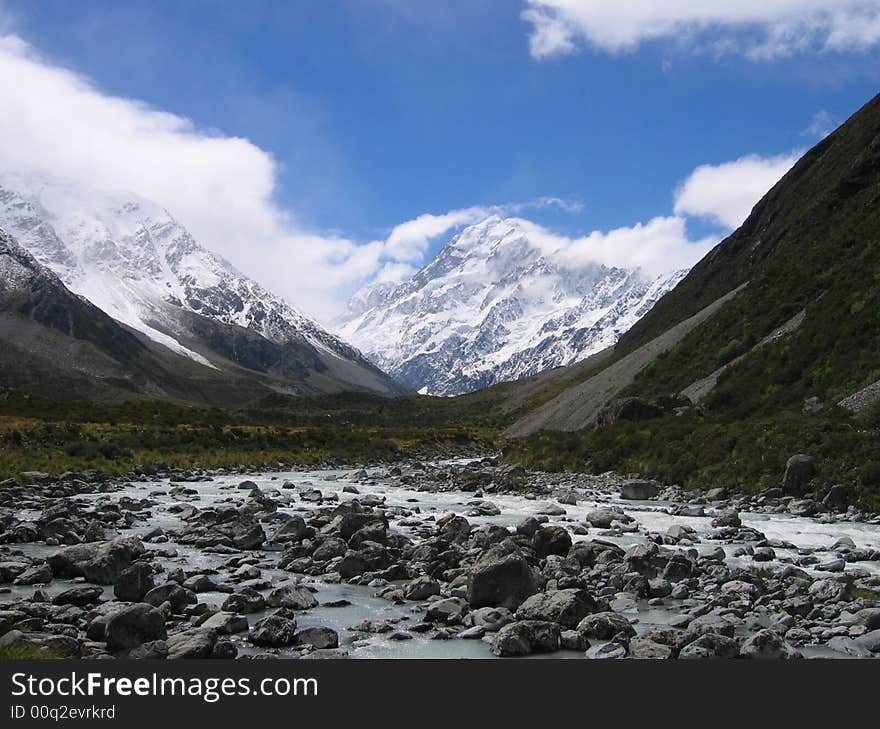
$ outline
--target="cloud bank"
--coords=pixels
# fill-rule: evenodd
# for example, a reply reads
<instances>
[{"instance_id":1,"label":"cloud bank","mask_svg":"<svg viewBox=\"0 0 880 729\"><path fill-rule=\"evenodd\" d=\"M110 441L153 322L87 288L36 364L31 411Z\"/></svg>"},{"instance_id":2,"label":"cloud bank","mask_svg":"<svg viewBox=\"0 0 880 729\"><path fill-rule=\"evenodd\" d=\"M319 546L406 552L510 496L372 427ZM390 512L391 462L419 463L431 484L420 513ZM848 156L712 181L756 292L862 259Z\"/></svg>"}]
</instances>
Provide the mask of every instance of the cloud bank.
<instances>
[{"instance_id":1,"label":"cloud bank","mask_svg":"<svg viewBox=\"0 0 880 729\"><path fill-rule=\"evenodd\" d=\"M755 60L782 57L810 51L861 51L880 45L880 0L737 0L733 2L716 2L701 0L527 0L522 17L531 27L529 42L531 55L537 59L573 53L585 46L604 52L615 54L635 51L643 43L660 40L684 41L688 47L726 53L739 53Z\"/></svg>"},{"instance_id":2,"label":"cloud bank","mask_svg":"<svg viewBox=\"0 0 880 729\"><path fill-rule=\"evenodd\" d=\"M612 231L596 231L581 237L564 237L526 219L530 210L554 208L572 213L582 210L582 202L546 197L519 204L469 207L421 215L392 227L382 239L364 241L308 229L275 202L278 168L272 156L248 140L201 129L188 119L149 106L137 100L108 95L84 77L47 61L17 36L0 36L0 161L5 171L64 178L97 190L128 191L159 203L187 227L202 245L221 254L246 273L323 322L329 321L342 309L349 294L368 281L402 281L424 264L431 244L491 214L517 218L537 244L555 252L573 268L591 261L619 267L640 267L653 273L692 265L718 238L690 240L687 230L687 217L708 218L726 229L737 227L752 206L792 164L795 156L772 158L746 157L732 163L697 168L679 188L672 214Z\"/></svg>"},{"instance_id":3,"label":"cloud bank","mask_svg":"<svg viewBox=\"0 0 880 729\"><path fill-rule=\"evenodd\" d=\"M737 228L744 222L754 205L793 166L804 152L800 151L792 154L765 158L755 155L746 156L735 161L717 165L703 165L694 170L676 191L674 213L678 215L706 218L729 230Z\"/></svg>"}]
</instances>

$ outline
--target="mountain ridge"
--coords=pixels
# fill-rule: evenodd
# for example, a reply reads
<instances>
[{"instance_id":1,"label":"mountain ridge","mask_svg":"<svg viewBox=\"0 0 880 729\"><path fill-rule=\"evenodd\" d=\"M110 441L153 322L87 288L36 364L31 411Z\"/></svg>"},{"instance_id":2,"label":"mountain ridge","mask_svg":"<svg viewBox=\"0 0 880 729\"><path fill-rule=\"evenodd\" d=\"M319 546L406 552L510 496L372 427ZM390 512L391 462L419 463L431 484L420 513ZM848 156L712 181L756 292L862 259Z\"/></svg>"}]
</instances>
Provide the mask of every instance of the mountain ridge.
<instances>
[{"instance_id":1,"label":"mountain ridge","mask_svg":"<svg viewBox=\"0 0 880 729\"><path fill-rule=\"evenodd\" d=\"M337 331L398 380L421 392L440 395L464 394L499 382L520 379L550 368L573 363L611 344L685 274L681 271L653 278L639 272L588 262L575 267L561 265L554 251L546 251L534 243L516 220L490 216L455 235L428 264L407 281L397 285L385 283L357 292L336 324Z\"/></svg>"},{"instance_id":2,"label":"mountain ridge","mask_svg":"<svg viewBox=\"0 0 880 729\"><path fill-rule=\"evenodd\" d=\"M7 173L0 178L0 225L14 236L43 265L55 272L69 289L87 299L122 324L172 352L207 368L252 370L273 378L273 387L301 394L349 389L371 391L391 396L405 391L356 350L241 273L221 257L204 248L162 207L133 195L98 191L48 177L26 178Z\"/></svg>"}]
</instances>

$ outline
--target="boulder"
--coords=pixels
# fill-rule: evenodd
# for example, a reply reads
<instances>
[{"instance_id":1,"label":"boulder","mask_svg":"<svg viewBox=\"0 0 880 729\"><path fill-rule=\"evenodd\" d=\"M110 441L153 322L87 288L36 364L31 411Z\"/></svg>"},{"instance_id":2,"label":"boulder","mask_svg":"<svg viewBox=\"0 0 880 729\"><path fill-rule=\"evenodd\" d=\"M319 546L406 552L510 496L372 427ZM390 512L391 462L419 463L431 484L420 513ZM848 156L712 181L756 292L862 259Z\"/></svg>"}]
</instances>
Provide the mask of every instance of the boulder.
<instances>
[{"instance_id":1,"label":"boulder","mask_svg":"<svg viewBox=\"0 0 880 729\"><path fill-rule=\"evenodd\" d=\"M44 564L34 565L26 569L22 572L13 580L13 584L21 585L47 584L53 580L52 568L45 562Z\"/></svg>"},{"instance_id":2,"label":"boulder","mask_svg":"<svg viewBox=\"0 0 880 729\"><path fill-rule=\"evenodd\" d=\"M167 636L164 617L161 611L151 605L144 603L136 603L122 609L110 616L105 625L104 632L104 638L110 651L128 650L147 642L157 640L165 640Z\"/></svg>"},{"instance_id":3,"label":"boulder","mask_svg":"<svg viewBox=\"0 0 880 729\"><path fill-rule=\"evenodd\" d=\"M133 561L144 553L144 548L140 540L134 536L105 542L88 543L72 546L50 556L48 562L55 576L63 578L82 577L95 584L113 585L123 570L130 566Z\"/></svg>"},{"instance_id":4,"label":"boulder","mask_svg":"<svg viewBox=\"0 0 880 729\"><path fill-rule=\"evenodd\" d=\"M250 641L255 645L266 647L283 647L290 646L296 643L296 631L297 625L296 620L281 613L277 613L257 621L248 636Z\"/></svg>"},{"instance_id":5,"label":"boulder","mask_svg":"<svg viewBox=\"0 0 880 729\"><path fill-rule=\"evenodd\" d=\"M314 529L308 526L301 516L294 515L279 528L272 536L271 541L278 543L299 542L306 538L311 538L314 534Z\"/></svg>"},{"instance_id":6,"label":"boulder","mask_svg":"<svg viewBox=\"0 0 880 729\"><path fill-rule=\"evenodd\" d=\"M196 659L207 658L212 655L217 639L217 631L206 627L200 627L187 630L170 636L166 642L168 652L166 657L170 660L179 659Z\"/></svg>"},{"instance_id":7,"label":"boulder","mask_svg":"<svg viewBox=\"0 0 880 729\"><path fill-rule=\"evenodd\" d=\"M575 628L588 615L596 611L597 607L594 599L587 591L580 589L564 589L549 591L533 595L525 600L516 611L516 620L521 621L536 621L557 623L567 628Z\"/></svg>"},{"instance_id":8,"label":"boulder","mask_svg":"<svg viewBox=\"0 0 880 729\"><path fill-rule=\"evenodd\" d=\"M300 645L309 645L318 650L339 648L339 639L336 631L328 627L319 626L302 629L295 634L295 642Z\"/></svg>"},{"instance_id":9,"label":"boulder","mask_svg":"<svg viewBox=\"0 0 880 729\"><path fill-rule=\"evenodd\" d=\"M567 530L560 526L544 526L535 531L532 537L532 542L536 553L539 557L544 558L550 555L556 555L563 556L567 555L572 545L572 541L571 536Z\"/></svg>"},{"instance_id":10,"label":"boulder","mask_svg":"<svg viewBox=\"0 0 880 729\"><path fill-rule=\"evenodd\" d=\"M679 658L684 660L703 659L725 659L736 658L739 654L739 645L735 639L718 633L706 633L683 647L679 654Z\"/></svg>"},{"instance_id":11,"label":"boulder","mask_svg":"<svg viewBox=\"0 0 880 729\"><path fill-rule=\"evenodd\" d=\"M242 632L248 630L249 625L246 617L232 613L221 611L210 615L207 619L200 623L199 627L216 631L218 634L229 635Z\"/></svg>"},{"instance_id":12,"label":"boulder","mask_svg":"<svg viewBox=\"0 0 880 729\"><path fill-rule=\"evenodd\" d=\"M673 651L672 647L655 641L645 637L635 637L630 640L628 654L631 659L646 659L650 660L667 659L672 657Z\"/></svg>"},{"instance_id":13,"label":"boulder","mask_svg":"<svg viewBox=\"0 0 880 729\"><path fill-rule=\"evenodd\" d=\"M155 587L152 568L149 564L142 562L135 562L121 572L114 582L114 594L117 599L129 602L141 602L146 594Z\"/></svg>"},{"instance_id":14,"label":"boulder","mask_svg":"<svg viewBox=\"0 0 880 729\"><path fill-rule=\"evenodd\" d=\"M230 595L224 601L222 605L222 610L228 612L245 614L250 613L257 612L264 609L267 603L265 598L258 591L248 588L246 588L241 591Z\"/></svg>"},{"instance_id":15,"label":"boulder","mask_svg":"<svg viewBox=\"0 0 880 729\"><path fill-rule=\"evenodd\" d=\"M781 635L769 629L763 629L750 636L741 646L739 654L741 658L758 659L791 659L802 658L802 654L788 644Z\"/></svg>"},{"instance_id":16,"label":"boulder","mask_svg":"<svg viewBox=\"0 0 880 729\"><path fill-rule=\"evenodd\" d=\"M656 483L648 481L631 480L622 484L620 490L620 498L627 500L649 500L655 497L659 493L659 489Z\"/></svg>"},{"instance_id":17,"label":"boulder","mask_svg":"<svg viewBox=\"0 0 880 729\"><path fill-rule=\"evenodd\" d=\"M632 517L626 514L622 510L611 508L600 508L587 513L586 520L593 528L609 529L614 522L629 523L633 521Z\"/></svg>"},{"instance_id":18,"label":"boulder","mask_svg":"<svg viewBox=\"0 0 880 729\"><path fill-rule=\"evenodd\" d=\"M307 610L318 606L318 600L312 592L304 587L283 586L273 590L268 596L266 602L271 607L278 607L296 610Z\"/></svg>"},{"instance_id":19,"label":"boulder","mask_svg":"<svg viewBox=\"0 0 880 729\"><path fill-rule=\"evenodd\" d=\"M586 638L590 640L607 641L618 637L625 641L636 635L634 627L626 617L613 612L602 612L585 617L577 626L577 631Z\"/></svg>"},{"instance_id":20,"label":"boulder","mask_svg":"<svg viewBox=\"0 0 880 729\"><path fill-rule=\"evenodd\" d=\"M24 647L41 652L45 652L46 657L80 658L82 654L82 645L77 639L70 636L49 633L15 630L11 630L0 637L0 648L7 648Z\"/></svg>"},{"instance_id":21,"label":"boulder","mask_svg":"<svg viewBox=\"0 0 880 729\"><path fill-rule=\"evenodd\" d=\"M863 648L874 654L880 654L880 629L876 629L855 638L855 643L862 648Z\"/></svg>"},{"instance_id":22,"label":"boulder","mask_svg":"<svg viewBox=\"0 0 880 729\"><path fill-rule=\"evenodd\" d=\"M404 587L404 595L408 600L419 601L425 600L432 596L440 594L441 587L439 582L428 576L423 576L413 580Z\"/></svg>"},{"instance_id":23,"label":"boulder","mask_svg":"<svg viewBox=\"0 0 880 729\"><path fill-rule=\"evenodd\" d=\"M525 599L539 591L531 569L525 558L518 554L511 554L500 557L491 557L477 564L472 570L468 578L467 593L470 608L483 607L496 607L500 606L515 610Z\"/></svg>"},{"instance_id":24,"label":"boulder","mask_svg":"<svg viewBox=\"0 0 880 729\"><path fill-rule=\"evenodd\" d=\"M797 454L790 457L787 461L782 484L782 489L784 494L797 496L803 493L805 485L812 480L816 473L816 467L814 458L805 454Z\"/></svg>"},{"instance_id":25,"label":"boulder","mask_svg":"<svg viewBox=\"0 0 880 729\"><path fill-rule=\"evenodd\" d=\"M492 643L492 651L495 655L503 657L521 656L537 653L549 653L559 650L561 642L560 629L557 623L525 620L508 624L499 630Z\"/></svg>"},{"instance_id":26,"label":"boulder","mask_svg":"<svg viewBox=\"0 0 880 729\"><path fill-rule=\"evenodd\" d=\"M514 616L512 612L506 608L501 607L495 608L486 607L484 608L479 608L468 613L466 622L474 626L483 628L485 632L496 632L506 625L514 621Z\"/></svg>"},{"instance_id":27,"label":"boulder","mask_svg":"<svg viewBox=\"0 0 880 729\"><path fill-rule=\"evenodd\" d=\"M456 597L450 597L444 599L435 601L430 603L425 616L425 621L436 623L441 623L449 625L456 625L462 622L462 619L467 611L467 604L463 599Z\"/></svg>"},{"instance_id":28,"label":"boulder","mask_svg":"<svg viewBox=\"0 0 880 729\"><path fill-rule=\"evenodd\" d=\"M852 595L849 583L837 581L832 579L823 579L814 581L807 591L814 602L823 603L847 602L852 600Z\"/></svg>"},{"instance_id":29,"label":"boulder","mask_svg":"<svg viewBox=\"0 0 880 729\"><path fill-rule=\"evenodd\" d=\"M157 607L166 602L170 603L173 613L182 613L186 606L192 604L196 604L198 600L197 596L192 591L185 588L175 582L167 582L148 591L143 598L143 602Z\"/></svg>"},{"instance_id":30,"label":"boulder","mask_svg":"<svg viewBox=\"0 0 880 729\"><path fill-rule=\"evenodd\" d=\"M52 601L54 605L73 605L79 607L83 607L98 602L103 593L103 588L97 587L83 586L85 587L78 587L67 590L55 596Z\"/></svg>"}]
</instances>

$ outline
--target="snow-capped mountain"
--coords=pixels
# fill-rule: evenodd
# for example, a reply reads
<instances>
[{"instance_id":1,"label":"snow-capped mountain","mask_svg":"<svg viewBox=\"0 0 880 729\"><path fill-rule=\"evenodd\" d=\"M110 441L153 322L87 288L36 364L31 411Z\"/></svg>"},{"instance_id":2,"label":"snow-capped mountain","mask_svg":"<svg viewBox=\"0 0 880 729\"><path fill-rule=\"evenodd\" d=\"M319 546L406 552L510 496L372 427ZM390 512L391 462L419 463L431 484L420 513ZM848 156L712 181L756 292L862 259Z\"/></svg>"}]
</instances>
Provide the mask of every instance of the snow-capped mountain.
<instances>
[{"instance_id":1,"label":"snow-capped mountain","mask_svg":"<svg viewBox=\"0 0 880 729\"><path fill-rule=\"evenodd\" d=\"M378 391L393 391L393 385L355 349L328 332L287 303L241 273L221 257L204 248L161 206L131 194L99 192L68 181L7 174L0 176L0 227L10 233L38 262L56 273L70 290L82 296L120 322L180 355L212 368L222 367L221 357L254 369L229 353L236 349L232 344L221 345L217 340L242 328L280 347L304 345L321 359L338 361L319 368L334 370L332 376Z\"/></svg>"},{"instance_id":2,"label":"snow-capped mountain","mask_svg":"<svg viewBox=\"0 0 880 729\"><path fill-rule=\"evenodd\" d=\"M538 247L516 221L492 216L463 230L442 249L433 261L409 280L399 285L385 283L363 289L352 298L344 315L336 323L339 334L359 347L371 360L402 383L425 393L444 395L461 394L502 381L517 379L557 366L571 364L613 344L687 273L682 270L653 279L636 270L613 268L594 263L572 268L559 257Z\"/></svg>"}]
</instances>

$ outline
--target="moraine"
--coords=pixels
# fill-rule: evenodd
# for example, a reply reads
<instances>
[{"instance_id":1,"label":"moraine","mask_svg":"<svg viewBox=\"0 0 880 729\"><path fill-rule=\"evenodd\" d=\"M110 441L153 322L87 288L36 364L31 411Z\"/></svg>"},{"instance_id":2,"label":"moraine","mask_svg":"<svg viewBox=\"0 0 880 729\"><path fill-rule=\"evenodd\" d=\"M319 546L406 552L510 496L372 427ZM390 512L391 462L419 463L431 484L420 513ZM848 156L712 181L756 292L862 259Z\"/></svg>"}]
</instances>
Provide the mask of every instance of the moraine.
<instances>
[{"instance_id":1,"label":"moraine","mask_svg":"<svg viewBox=\"0 0 880 729\"><path fill-rule=\"evenodd\" d=\"M697 499L685 504L673 489L643 501L621 500L619 478L522 473L487 462L451 461L369 469L202 475L203 480L182 481L156 476L146 481L88 485L70 498L47 498L25 488L16 519L46 529L47 509L70 514L80 526L100 510L119 536L142 536L145 554L136 559L150 564L156 586L206 573L223 590L196 589L196 603L166 609L167 639L191 633L235 592L251 586L264 599L281 584L313 594L316 606L290 613L299 632L318 626L337 633L340 648L317 651L316 656L415 658L490 658L497 631L469 641L456 636L471 620L469 612L467 581L452 571L435 570L423 597L410 585L425 564L415 559L393 561L344 580L334 570L347 546L334 553L333 530L322 515L358 500L366 514L385 514L390 529L366 534L380 540L389 534L417 546L431 542L445 516L456 513L460 519L446 523L471 531L452 547L469 572L472 560L507 536L523 545L538 537L515 536L517 532L565 530L575 545L596 540L628 551L608 553L607 564L586 567L552 554L538 557L525 547L532 569L543 573L547 593L581 583L598 603L576 617L612 612L625 619L633 636L590 633L591 651L613 655L621 641L636 652L657 649L656 639L685 641L696 624L701 630L718 617L726 644L744 645L754 633L768 628L783 639L788 650L810 656L845 657L865 651L858 639L879 627L860 591L855 601L827 599L827 590L846 580L865 590L880 586L880 522L854 511L820 519L775 513L783 502ZM181 535L193 532L193 520L223 511L227 514L251 513L268 541L234 547L206 548ZM236 633L211 637L240 656L266 654L295 657L311 653L301 646L256 646L249 637L257 622L277 611L257 602L239 617ZM63 544L15 540L29 528L10 520L0 538L0 564L30 563L32 568L66 548ZM47 585L0 583L0 615L34 599L48 601L86 581L55 576ZM86 603L63 630L80 642L84 655L103 655L105 644L85 635L96 608ZM271 543L272 535L297 515L320 529L317 538ZM698 577L663 581L664 569L640 568L652 560L662 566L671 554L685 555ZM425 623L426 612L437 605L460 615L444 625L436 617ZM742 527L713 527L712 521L736 510ZM585 657L584 649L533 654L567 658ZM574 623L555 628L571 646ZM114 601L114 586L106 584L98 600ZM49 629L31 618L25 625L43 636ZM312 560L315 546L325 545L328 559ZM780 580L783 569L804 578ZM617 568L622 564L637 566L632 572ZM607 579L613 570L627 576Z\"/></svg>"}]
</instances>

